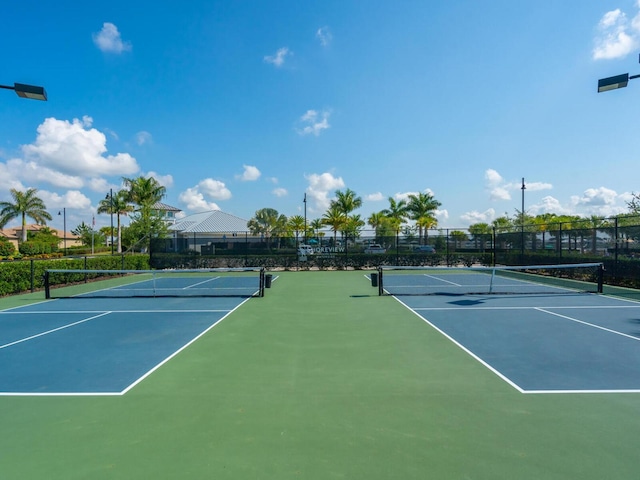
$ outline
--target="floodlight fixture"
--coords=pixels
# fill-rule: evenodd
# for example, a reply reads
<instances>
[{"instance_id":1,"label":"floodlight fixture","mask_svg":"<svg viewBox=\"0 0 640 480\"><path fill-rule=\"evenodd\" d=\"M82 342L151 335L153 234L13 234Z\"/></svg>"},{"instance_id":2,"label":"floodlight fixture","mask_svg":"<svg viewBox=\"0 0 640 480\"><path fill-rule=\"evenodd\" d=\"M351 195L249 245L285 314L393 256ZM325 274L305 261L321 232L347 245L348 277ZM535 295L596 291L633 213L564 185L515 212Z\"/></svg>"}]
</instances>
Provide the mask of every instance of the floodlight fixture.
<instances>
[{"instance_id":1,"label":"floodlight fixture","mask_svg":"<svg viewBox=\"0 0 640 480\"><path fill-rule=\"evenodd\" d=\"M36 86L18 83L14 83L14 85L10 86L0 85L0 88L14 90L19 97L24 98L46 101L48 97L44 88L40 86Z\"/></svg>"},{"instance_id":2,"label":"floodlight fixture","mask_svg":"<svg viewBox=\"0 0 640 480\"><path fill-rule=\"evenodd\" d=\"M627 73L618 75L598 80L598 93L621 88L627 87L628 81L633 79L640 78L640 75L635 75L631 76ZM639 63L640 61L640 54L639 56Z\"/></svg>"}]
</instances>

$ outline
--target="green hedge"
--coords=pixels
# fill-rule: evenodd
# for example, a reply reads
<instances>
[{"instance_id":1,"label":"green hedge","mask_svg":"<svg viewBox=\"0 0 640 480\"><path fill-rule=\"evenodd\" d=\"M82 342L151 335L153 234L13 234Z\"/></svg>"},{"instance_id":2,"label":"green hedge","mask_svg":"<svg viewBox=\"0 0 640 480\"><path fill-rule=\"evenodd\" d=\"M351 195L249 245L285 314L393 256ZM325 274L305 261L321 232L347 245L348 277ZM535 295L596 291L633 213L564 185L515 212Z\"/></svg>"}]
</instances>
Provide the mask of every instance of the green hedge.
<instances>
[{"instance_id":1,"label":"green hedge","mask_svg":"<svg viewBox=\"0 0 640 480\"><path fill-rule=\"evenodd\" d=\"M0 262L0 296L23 293L31 290L32 286L34 290L41 290L44 286L43 280L45 271L49 269L96 269L115 270L119 269L136 270L142 270L149 269L149 255L127 255L125 256L107 256L72 258L65 258L50 260L36 260L4 261Z\"/></svg>"}]
</instances>

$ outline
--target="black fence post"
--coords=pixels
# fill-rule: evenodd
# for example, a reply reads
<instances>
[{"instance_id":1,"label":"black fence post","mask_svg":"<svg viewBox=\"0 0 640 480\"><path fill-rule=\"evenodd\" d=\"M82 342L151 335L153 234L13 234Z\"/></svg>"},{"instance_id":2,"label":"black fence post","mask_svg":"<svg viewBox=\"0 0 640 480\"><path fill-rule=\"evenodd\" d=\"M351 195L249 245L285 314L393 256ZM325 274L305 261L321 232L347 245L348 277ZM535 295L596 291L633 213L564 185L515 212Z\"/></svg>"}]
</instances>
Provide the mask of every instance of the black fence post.
<instances>
[{"instance_id":1,"label":"black fence post","mask_svg":"<svg viewBox=\"0 0 640 480\"><path fill-rule=\"evenodd\" d=\"M35 290L35 283L34 279L35 275L35 268L34 261L32 258L30 261L30 287L32 294Z\"/></svg>"}]
</instances>

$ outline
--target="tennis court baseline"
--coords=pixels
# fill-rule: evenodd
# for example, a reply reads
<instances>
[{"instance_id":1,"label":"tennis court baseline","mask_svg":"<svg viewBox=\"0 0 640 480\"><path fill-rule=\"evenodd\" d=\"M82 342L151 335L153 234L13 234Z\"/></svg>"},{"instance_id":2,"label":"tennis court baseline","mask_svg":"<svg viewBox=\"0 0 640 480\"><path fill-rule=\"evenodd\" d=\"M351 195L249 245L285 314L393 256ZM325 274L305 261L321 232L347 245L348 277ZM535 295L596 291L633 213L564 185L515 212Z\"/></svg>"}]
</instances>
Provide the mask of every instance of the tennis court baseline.
<instances>
[{"instance_id":1,"label":"tennis court baseline","mask_svg":"<svg viewBox=\"0 0 640 480\"><path fill-rule=\"evenodd\" d=\"M120 395L125 393L156 369L212 328L248 299L234 298L199 299L187 298L128 298L113 299L77 298L72 300L58 299L28 306L0 311L0 395Z\"/></svg>"}]
</instances>

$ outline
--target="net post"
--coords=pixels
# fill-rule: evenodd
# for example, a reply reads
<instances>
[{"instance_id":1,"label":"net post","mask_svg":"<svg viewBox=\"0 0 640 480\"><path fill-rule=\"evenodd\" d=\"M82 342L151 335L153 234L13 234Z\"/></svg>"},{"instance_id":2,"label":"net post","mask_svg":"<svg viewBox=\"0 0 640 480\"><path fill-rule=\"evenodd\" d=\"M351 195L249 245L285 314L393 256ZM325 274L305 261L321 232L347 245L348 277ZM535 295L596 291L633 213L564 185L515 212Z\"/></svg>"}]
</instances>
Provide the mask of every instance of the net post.
<instances>
[{"instance_id":1,"label":"net post","mask_svg":"<svg viewBox=\"0 0 640 480\"><path fill-rule=\"evenodd\" d=\"M259 274L259 297L264 297L265 293L265 268L261 266Z\"/></svg>"},{"instance_id":2,"label":"net post","mask_svg":"<svg viewBox=\"0 0 640 480\"><path fill-rule=\"evenodd\" d=\"M601 294L603 293L604 275L604 264L602 263L598 265L597 272L597 293Z\"/></svg>"},{"instance_id":3,"label":"net post","mask_svg":"<svg viewBox=\"0 0 640 480\"><path fill-rule=\"evenodd\" d=\"M44 278L45 296L46 299L50 299L50 273L47 269L44 274Z\"/></svg>"},{"instance_id":4,"label":"net post","mask_svg":"<svg viewBox=\"0 0 640 480\"><path fill-rule=\"evenodd\" d=\"M378 295L381 296L384 294L383 283L383 270L381 266L379 266L378 269Z\"/></svg>"}]
</instances>

